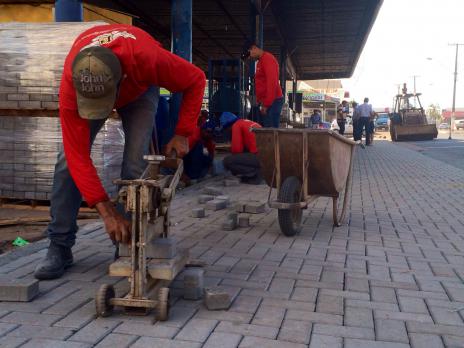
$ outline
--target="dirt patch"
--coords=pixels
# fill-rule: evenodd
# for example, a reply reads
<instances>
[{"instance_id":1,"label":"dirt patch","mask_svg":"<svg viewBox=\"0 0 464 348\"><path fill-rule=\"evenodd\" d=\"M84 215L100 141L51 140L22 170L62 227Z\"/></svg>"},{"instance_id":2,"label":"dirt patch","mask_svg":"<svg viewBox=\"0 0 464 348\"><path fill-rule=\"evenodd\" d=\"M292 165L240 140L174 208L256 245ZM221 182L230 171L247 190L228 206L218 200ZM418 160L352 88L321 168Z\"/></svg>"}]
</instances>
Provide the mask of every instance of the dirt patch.
<instances>
[{"instance_id":1,"label":"dirt patch","mask_svg":"<svg viewBox=\"0 0 464 348\"><path fill-rule=\"evenodd\" d=\"M17 247L13 246L12 243L18 236L29 242L34 242L42 239L46 237L44 233L48 222L43 220L49 220L49 207L40 206L34 207L18 205L3 205L0 209L0 254L2 254ZM94 211L88 208L82 208L80 212L82 214L89 218L93 216L96 219L84 219L78 220L78 225L86 224L97 220L98 217ZM16 221L19 223L12 223L12 221ZM35 220L41 220L43 221L33 221ZM1 225L8 223L8 225Z\"/></svg>"}]
</instances>

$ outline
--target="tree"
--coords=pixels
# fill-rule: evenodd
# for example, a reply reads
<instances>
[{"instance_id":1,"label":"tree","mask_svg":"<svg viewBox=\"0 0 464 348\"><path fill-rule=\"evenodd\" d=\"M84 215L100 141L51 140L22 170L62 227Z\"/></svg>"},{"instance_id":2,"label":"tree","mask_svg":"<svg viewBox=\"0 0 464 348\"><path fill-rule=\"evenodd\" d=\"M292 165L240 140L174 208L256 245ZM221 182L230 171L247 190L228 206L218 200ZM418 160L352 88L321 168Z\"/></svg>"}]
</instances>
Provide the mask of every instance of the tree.
<instances>
[{"instance_id":1,"label":"tree","mask_svg":"<svg viewBox=\"0 0 464 348\"><path fill-rule=\"evenodd\" d=\"M437 104L430 104L428 108L427 109L426 114L429 120L434 122L435 123L441 123L442 118L441 109L439 105Z\"/></svg>"}]
</instances>

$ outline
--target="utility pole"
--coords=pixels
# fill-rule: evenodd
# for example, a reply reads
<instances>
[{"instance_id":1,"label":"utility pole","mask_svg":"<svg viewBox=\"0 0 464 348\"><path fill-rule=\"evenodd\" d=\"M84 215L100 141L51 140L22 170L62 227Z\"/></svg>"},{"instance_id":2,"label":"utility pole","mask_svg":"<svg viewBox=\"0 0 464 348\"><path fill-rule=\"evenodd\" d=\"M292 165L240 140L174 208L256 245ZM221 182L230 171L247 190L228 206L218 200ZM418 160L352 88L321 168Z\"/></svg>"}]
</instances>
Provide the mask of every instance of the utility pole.
<instances>
[{"instance_id":1,"label":"utility pole","mask_svg":"<svg viewBox=\"0 0 464 348\"><path fill-rule=\"evenodd\" d=\"M412 76L413 78L413 85L414 95L417 95L416 94L416 77L420 77L420 75L414 75ZM414 107L416 107L416 101L417 97L415 96L414 99Z\"/></svg>"},{"instance_id":2,"label":"utility pole","mask_svg":"<svg viewBox=\"0 0 464 348\"><path fill-rule=\"evenodd\" d=\"M455 114L455 108L456 88L457 77L458 61L458 50L459 46L464 46L464 44L456 43L452 44L449 44L449 46L456 46L455 63L454 80L453 93L452 112L450 121L449 138L447 139L451 140L452 138L452 128L454 124Z\"/></svg>"}]
</instances>

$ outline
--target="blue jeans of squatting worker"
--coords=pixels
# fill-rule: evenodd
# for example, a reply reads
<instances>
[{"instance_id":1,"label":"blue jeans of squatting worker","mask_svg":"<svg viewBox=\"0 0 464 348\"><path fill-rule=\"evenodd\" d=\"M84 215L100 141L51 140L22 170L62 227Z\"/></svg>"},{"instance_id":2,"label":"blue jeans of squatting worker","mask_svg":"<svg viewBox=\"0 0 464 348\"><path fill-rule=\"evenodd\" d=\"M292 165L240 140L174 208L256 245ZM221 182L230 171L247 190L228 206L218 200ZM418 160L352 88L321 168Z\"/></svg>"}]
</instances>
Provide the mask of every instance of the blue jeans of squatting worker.
<instances>
[{"instance_id":1,"label":"blue jeans of squatting worker","mask_svg":"<svg viewBox=\"0 0 464 348\"><path fill-rule=\"evenodd\" d=\"M271 105L268 109L266 115L262 115L262 124L264 127L268 127L279 128L280 122L280 117L284 101L284 100L285 99L282 97L275 99Z\"/></svg>"},{"instance_id":2,"label":"blue jeans of squatting worker","mask_svg":"<svg viewBox=\"0 0 464 348\"><path fill-rule=\"evenodd\" d=\"M152 134L154 119L159 97L159 87L150 87L146 92L133 102L117 110L121 118L125 136L125 142L121 174L121 179L134 179L140 177L147 164L142 155L149 154L149 147ZM75 244L76 234L78 229L76 221L79 209L82 201L82 197L69 172L63 150L59 153L55 168L51 198L51 221L46 232L49 239L57 244L67 247L71 247ZM105 120L90 121L90 138L92 145L98 132L104 124ZM120 212L124 211L122 207L117 207Z\"/></svg>"}]
</instances>

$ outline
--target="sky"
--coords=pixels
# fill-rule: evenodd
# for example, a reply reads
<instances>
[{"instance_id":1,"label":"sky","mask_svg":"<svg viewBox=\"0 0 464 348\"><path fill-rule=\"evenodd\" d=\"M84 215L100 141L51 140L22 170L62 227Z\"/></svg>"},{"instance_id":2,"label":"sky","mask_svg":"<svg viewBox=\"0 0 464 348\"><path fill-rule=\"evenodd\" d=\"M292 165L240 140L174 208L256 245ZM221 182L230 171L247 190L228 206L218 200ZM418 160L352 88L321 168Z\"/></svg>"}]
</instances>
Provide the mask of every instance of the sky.
<instances>
[{"instance_id":1,"label":"sky","mask_svg":"<svg viewBox=\"0 0 464 348\"><path fill-rule=\"evenodd\" d=\"M416 76L416 91L422 93L421 100L424 108L432 103L437 104L444 109L451 108L452 104L455 58L456 48L448 44L460 43L464 44L464 0L384 0L360 57L353 76L349 79L341 80L345 89L350 92L350 98L360 102L367 96L374 108L391 107L393 98L397 91L397 85L406 82L408 87L408 91L413 91L414 74ZM460 46L458 57L458 77L456 95L456 108L460 107L464 108L464 46Z\"/></svg>"}]
</instances>

